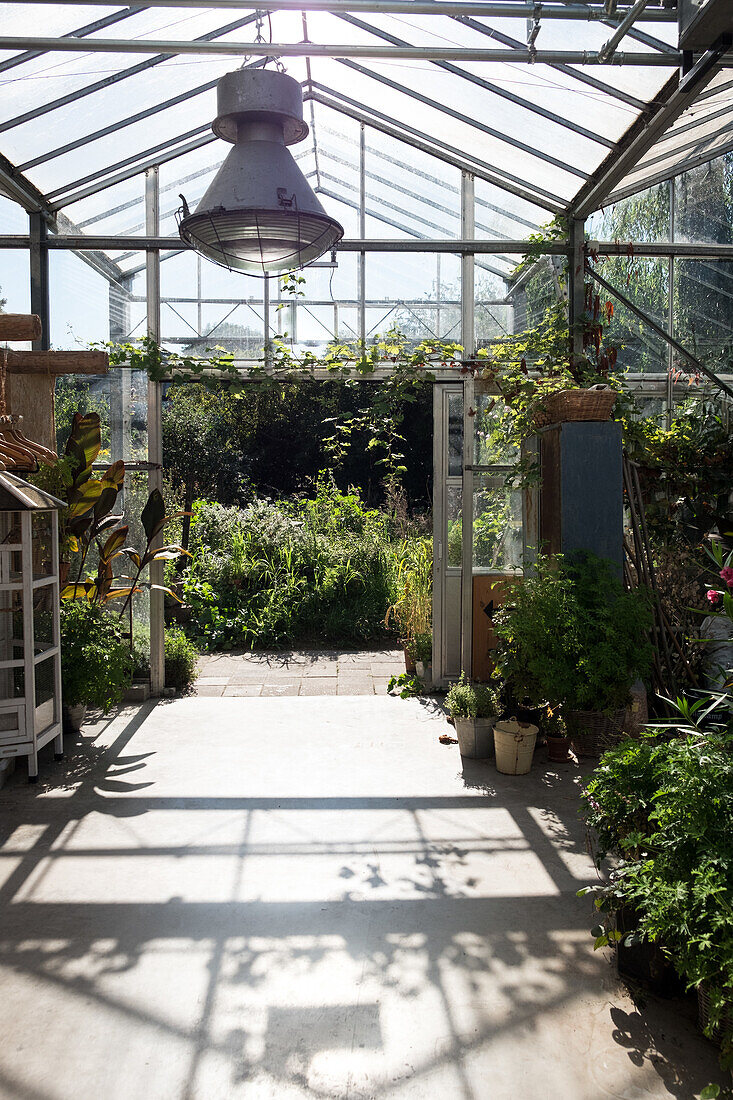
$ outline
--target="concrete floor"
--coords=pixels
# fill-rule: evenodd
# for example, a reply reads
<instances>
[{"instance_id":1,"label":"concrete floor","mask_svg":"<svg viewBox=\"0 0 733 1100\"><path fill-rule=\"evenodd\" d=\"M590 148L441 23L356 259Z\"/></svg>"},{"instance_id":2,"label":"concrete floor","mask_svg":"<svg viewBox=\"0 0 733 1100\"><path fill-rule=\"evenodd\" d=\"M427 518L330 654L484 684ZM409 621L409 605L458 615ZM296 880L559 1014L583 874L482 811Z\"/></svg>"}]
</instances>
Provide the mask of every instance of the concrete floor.
<instances>
[{"instance_id":1,"label":"concrete floor","mask_svg":"<svg viewBox=\"0 0 733 1100\"><path fill-rule=\"evenodd\" d=\"M548 766L540 749L530 777L501 777L491 763L462 762L456 747L438 743L445 721L433 704L387 698L193 698L140 706L88 727L62 764L45 755L37 788L28 786L21 766L0 795L0 1095L1 1100L371 1100L504 1100L693 1097L718 1074L716 1050L696 1032L689 1002L633 1001L617 981L607 953L592 951L593 907L575 891L593 877L577 812L580 774L576 764Z\"/></svg>"},{"instance_id":2,"label":"concrete floor","mask_svg":"<svg viewBox=\"0 0 733 1100\"><path fill-rule=\"evenodd\" d=\"M406 671L403 650L386 648L372 651L313 650L293 652L259 652L227 653L204 655L199 660L199 677L194 686L195 693L202 696L253 697L259 696L386 695L389 679Z\"/></svg>"}]
</instances>

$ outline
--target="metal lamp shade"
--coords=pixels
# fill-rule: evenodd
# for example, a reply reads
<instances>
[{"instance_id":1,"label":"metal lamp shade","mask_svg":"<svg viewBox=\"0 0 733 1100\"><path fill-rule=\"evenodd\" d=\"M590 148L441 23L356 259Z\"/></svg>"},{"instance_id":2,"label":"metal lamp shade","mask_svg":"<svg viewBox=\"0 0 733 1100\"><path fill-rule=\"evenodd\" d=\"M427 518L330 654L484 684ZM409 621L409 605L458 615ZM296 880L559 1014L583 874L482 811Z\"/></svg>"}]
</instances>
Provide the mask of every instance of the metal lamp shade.
<instances>
[{"instance_id":1,"label":"metal lamp shade","mask_svg":"<svg viewBox=\"0 0 733 1100\"><path fill-rule=\"evenodd\" d=\"M299 83L284 74L266 70L241 70L223 77L218 86L219 113L213 127L215 134L235 144L193 214L186 209L178 227L181 238L206 257L230 269L258 275L279 274L303 266L334 247L343 235L343 227L326 213L286 146L303 139L309 131L302 119L302 97Z\"/></svg>"}]
</instances>

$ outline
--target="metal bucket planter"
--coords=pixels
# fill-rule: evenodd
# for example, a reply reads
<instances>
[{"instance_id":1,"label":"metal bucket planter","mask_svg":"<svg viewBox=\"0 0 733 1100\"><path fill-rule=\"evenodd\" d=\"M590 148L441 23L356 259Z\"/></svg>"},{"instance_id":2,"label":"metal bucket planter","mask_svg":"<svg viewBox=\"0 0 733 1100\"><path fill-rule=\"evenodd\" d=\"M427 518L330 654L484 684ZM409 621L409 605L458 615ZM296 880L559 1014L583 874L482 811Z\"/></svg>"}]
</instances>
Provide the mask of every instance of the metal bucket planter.
<instances>
[{"instance_id":1,"label":"metal bucket planter","mask_svg":"<svg viewBox=\"0 0 733 1100\"><path fill-rule=\"evenodd\" d=\"M622 934L622 938L616 945L616 961L619 975L642 983L657 995L664 997L681 996L684 990L684 984L669 958L656 943L652 943L648 940L634 937L639 921L637 913L632 907L625 906L615 912L616 930ZM626 943L628 937L630 942Z\"/></svg>"},{"instance_id":2,"label":"metal bucket planter","mask_svg":"<svg viewBox=\"0 0 733 1100\"><path fill-rule=\"evenodd\" d=\"M625 726L626 710L622 708L609 714L593 711L571 711L568 716L568 724L574 749L578 756L597 758L609 748L621 742L625 737Z\"/></svg>"},{"instance_id":3,"label":"metal bucket planter","mask_svg":"<svg viewBox=\"0 0 733 1100\"><path fill-rule=\"evenodd\" d=\"M503 774L516 775L527 774L530 770L539 727L528 723L522 723L514 719L496 723L494 729L494 738L497 770Z\"/></svg>"},{"instance_id":4,"label":"metal bucket planter","mask_svg":"<svg viewBox=\"0 0 733 1100\"><path fill-rule=\"evenodd\" d=\"M457 718L454 721L461 756L472 759L484 759L494 755L493 719L485 718Z\"/></svg>"}]
</instances>

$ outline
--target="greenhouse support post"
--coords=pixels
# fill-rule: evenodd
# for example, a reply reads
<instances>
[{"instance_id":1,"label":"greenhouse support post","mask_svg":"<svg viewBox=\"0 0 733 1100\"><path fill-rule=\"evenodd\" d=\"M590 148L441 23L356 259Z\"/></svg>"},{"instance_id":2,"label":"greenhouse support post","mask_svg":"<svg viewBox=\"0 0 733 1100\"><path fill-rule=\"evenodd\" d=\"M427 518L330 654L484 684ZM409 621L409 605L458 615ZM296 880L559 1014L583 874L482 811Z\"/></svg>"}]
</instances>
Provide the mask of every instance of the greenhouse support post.
<instances>
[{"instance_id":1,"label":"greenhouse support post","mask_svg":"<svg viewBox=\"0 0 733 1100\"><path fill-rule=\"evenodd\" d=\"M42 329L40 337L31 344L34 351L44 351L50 348L49 266L49 257L46 245L47 233L46 223L41 212L29 214L30 248L30 295L31 313L38 315L41 320Z\"/></svg>"},{"instance_id":2,"label":"greenhouse support post","mask_svg":"<svg viewBox=\"0 0 733 1100\"><path fill-rule=\"evenodd\" d=\"M470 369L463 377L463 446L462 503L461 665L467 676L472 676L473 594L473 424L475 391L473 373ZM461 338L464 360L472 359L474 352L474 254L464 253L461 260ZM464 240L474 239L475 231L475 198L474 177L465 171L462 175L461 196L461 233Z\"/></svg>"},{"instance_id":3,"label":"greenhouse support post","mask_svg":"<svg viewBox=\"0 0 733 1100\"><path fill-rule=\"evenodd\" d=\"M161 383L148 380L148 459L151 464L148 476L148 487L150 492L162 489L162 428ZM164 630L164 610L163 593L160 588L150 588L150 660L151 694L160 695L165 685ZM147 331L150 337L159 342L161 337L160 316L160 252L156 249L147 251L146 263ZM158 167L147 169L145 177L145 198L146 232L155 237L159 232L159 176ZM149 567L151 584L163 585L163 562L152 562ZM163 536L158 536L158 544Z\"/></svg>"}]
</instances>

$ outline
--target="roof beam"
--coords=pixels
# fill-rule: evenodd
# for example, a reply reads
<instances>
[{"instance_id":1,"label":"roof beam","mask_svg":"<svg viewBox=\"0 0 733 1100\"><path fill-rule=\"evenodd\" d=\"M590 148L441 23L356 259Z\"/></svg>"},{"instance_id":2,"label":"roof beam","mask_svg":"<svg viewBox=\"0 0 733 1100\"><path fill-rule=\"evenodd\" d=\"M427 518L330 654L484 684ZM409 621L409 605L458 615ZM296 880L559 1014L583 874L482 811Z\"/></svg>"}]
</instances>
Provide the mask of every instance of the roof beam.
<instances>
[{"instance_id":1,"label":"roof beam","mask_svg":"<svg viewBox=\"0 0 733 1100\"><path fill-rule=\"evenodd\" d=\"M317 82L313 82L312 96L316 101L420 150L437 159L446 162L528 202L556 214L561 213L566 209L566 204L561 198L542 189L530 190L526 182L501 171L495 167L468 155L456 148L431 137L404 122L397 124L389 117L375 110L364 110L358 102Z\"/></svg>"},{"instance_id":2,"label":"roof beam","mask_svg":"<svg viewBox=\"0 0 733 1100\"><path fill-rule=\"evenodd\" d=\"M406 163L398 158L392 156L373 146L367 145L366 151L369 156L373 156L397 167L406 173L418 176L421 180L429 182L442 189L456 195L460 195L460 187L452 183L444 177L432 176L414 165ZM540 228L538 222L529 220L515 213L491 203L477 195L475 199L477 206L483 207L535 232ZM344 142L356 147L358 143L353 137L319 123L319 127L322 132L333 136Z\"/></svg>"},{"instance_id":3,"label":"roof beam","mask_svg":"<svg viewBox=\"0 0 733 1100\"><path fill-rule=\"evenodd\" d=\"M112 13L97 20L69 32L61 37L84 37L128 18L140 11L145 10L142 4L139 8L132 9L128 8ZM0 63L0 72L4 72L43 55L43 51L28 51L28 52L15 56Z\"/></svg>"},{"instance_id":4,"label":"roof beam","mask_svg":"<svg viewBox=\"0 0 733 1100\"><path fill-rule=\"evenodd\" d=\"M407 240L385 239L352 239L340 241L334 250L353 252L425 251L442 253L499 255L503 253L524 254L528 248L527 240L481 240L421 239L419 246ZM128 250L138 251L176 248L181 252L191 247L176 236L89 236L83 235L49 237L47 247L54 249L89 250L101 249L116 251ZM11 248L29 248L31 238L27 235L0 234L0 249ZM559 239L541 243L541 251L546 254L563 255L568 253L569 245Z\"/></svg>"},{"instance_id":5,"label":"roof beam","mask_svg":"<svg viewBox=\"0 0 733 1100\"><path fill-rule=\"evenodd\" d=\"M339 59L339 63L376 81L396 92L410 97L423 104L471 127L501 142L552 165L560 170L587 180L588 174L560 159L539 150L533 145L501 132L474 118L466 115L447 104L439 102L389 78L373 72L366 67L348 59Z\"/></svg>"},{"instance_id":6,"label":"roof beam","mask_svg":"<svg viewBox=\"0 0 733 1100\"><path fill-rule=\"evenodd\" d=\"M519 255L526 254L530 244L526 239L461 240L457 239L421 239L419 244L404 240L375 239L343 239L334 250L349 252L370 251L385 252L392 251L456 253L471 253L493 255L508 253ZM672 257L692 259L733 260L733 244L719 244L704 242L596 241L587 241L587 250L601 256ZM179 251L187 251L191 247L175 236L95 236L79 234L48 237L47 246L52 249L91 250L119 250L130 249L134 251L175 248ZM569 242L561 240L545 240L531 243L532 251L539 255L565 255L569 253ZM26 249L30 247L30 236L26 234L2 234L0 238L0 249Z\"/></svg>"},{"instance_id":7,"label":"roof beam","mask_svg":"<svg viewBox=\"0 0 733 1100\"><path fill-rule=\"evenodd\" d=\"M713 78L720 69L721 54L727 47L723 46L702 56L689 72L682 79L677 72L670 78L649 105L646 113L635 121L618 144L617 150L610 154L591 179L579 192L571 204L571 213L573 217L585 218L602 206L610 193L638 163L641 159L694 101L699 93Z\"/></svg>"},{"instance_id":8,"label":"roof beam","mask_svg":"<svg viewBox=\"0 0 733 1100\"><path fill-rule=\"evenodd\" d=\"M0 192L23 207L29 213L38 213L43 216L51 230L55 232L78 232L78 228L64 215L57 214L51 207L46 196L27 179L4 155L0 154ZM125 276L122 270L100 250L86 251L79 255L87 264L110 281L117 282Z\"/></svg>"},{"instance_id":9,"label":"roof beam","mask_svg":"<svg viewBox=\"0 0 733 1100\"><path fill-rule=\"evenodd\" d=\"M38 105L29 111L0 123L0 133L46 114L127 79L169 60L174 54L162 53L121 71L110 75L58 98ZM256 15L251 15L210 32L193 42L210 42L219 36L240 28L256 20ZM79 45L77 52L88 52L93 41L84 39ZM49 41L59 43L62 39L52 39Z\"/></svg>"},{"instance_id":10,"label":"roof beam","mask_svg":"<svg viewBox=\"0 0 733 1100\"><path fill-rule=\"evenodd\" d=\"M447 62L434 61L434 65L458 77L546 119L575 132L588 139L611 148L614 147L614 142L593 131L564 118L529 100ZM344 21L395 45L402 46L409 45L406 41L387 33L367 22L349 15L343 14L338 17Z\"/></svg>"},{"instance_id":11,"label":"roof beam","mask_svg":"<svg viewBox=\"0 0 733 1100\"><path fill-rule=\"evenodd\" d=\"M646 102L616 88L586 73L565 65L554 64L551 67L574 80L593 88L638 110L645 110ZM526 44L503 33L492 27L468 17L455 17L456 21L489 38L517 50L526 50Z\"/></svg>"},{"instance_id":12,"label":"roof beam","mask_svg":"<svg viewBox=\"0 0 733 1100\"><path fill-rule=\"evenodd\" d=\"M561 51L508 50L434 45L399 47L348 43L338 44L321 44L301 42L278 43L217 41L209 40L93 39L11 36L1 36L0 50L39 50L44 52L97 53L130 53L153 54L165 59L175 55L274 57L368 58L380 60L442 60L487 62L517 64L622 65L638 67L668 67L682 63L682 53L615 53L605 62L598 51Z\"/></svg>"},{"instance_id":13,"label":"roof beam","mask_svg":"<svg viewBox=\"0 0 733 1100\"><path fill-rule=\"evenodd\" d=\"M0 154L0 193L6 196L20 205L29 213L42 213L53 229L55 218L55 214L43 193L23 175L20 169L11 163L4 155Z\"/></svg>"},{"instance_id":14,"label":"roof beam","mask_svg":"<svg viewBox=\"0 0 733 1100\"><path fill-rule=\"evenodd\" d=\"M327 0L308 0L307 7L308 12L357 12L377 14L442 15L471 15L479 17L493 17L526 19L536 17L537 4L495 0L445 0ZM131 11L141 8L177 8L256 9L264 11L294 11L300 13L303 9L303 0L259 0L255 3L238 0L145 0L145 3L131 3ZM613 23L604 4L562 3L542 3L541 18ZM639 17L639 21L666 22L677 22L677 12L669 7L650 4ZM56 6L108 6L110 0L59 0ZM616 21L623 19L629 9L626 5L616 10ZM24 0L30 4L44 4L49 0ZM12 4L23 0L10 0Z\"/></svg>"}]
</instances>

